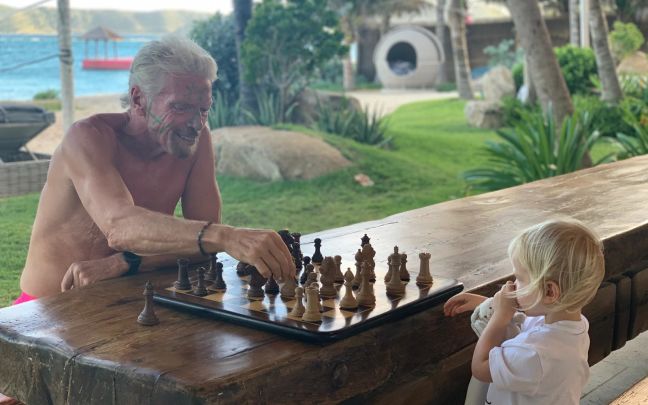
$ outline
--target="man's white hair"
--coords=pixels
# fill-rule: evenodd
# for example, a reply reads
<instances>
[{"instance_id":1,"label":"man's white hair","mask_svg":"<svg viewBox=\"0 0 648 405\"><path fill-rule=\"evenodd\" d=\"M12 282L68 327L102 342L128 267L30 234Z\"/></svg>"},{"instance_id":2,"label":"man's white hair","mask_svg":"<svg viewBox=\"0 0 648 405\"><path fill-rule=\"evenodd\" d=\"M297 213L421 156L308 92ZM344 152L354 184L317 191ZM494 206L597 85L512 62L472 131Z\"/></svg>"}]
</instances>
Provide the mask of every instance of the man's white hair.
<instances>
[{"instance_id":1,"label":"man's white hair","mask_svg":"<svg viewBox=\"0 0 648 405\"><path fill-rule=\"evenodd\" d=\"M143 93L150 98L155 97L162 89L165 75L195 75L203 77L213 82L217 76L217 65L211 55L193 41L176 35L167 35L159 40L151 41L143 46L136 55L131 66L129 80L129 92L120 98L122 107L129 107L131 102L130 91L134 86L139 86Z\"/></svg>"}]
</instances>

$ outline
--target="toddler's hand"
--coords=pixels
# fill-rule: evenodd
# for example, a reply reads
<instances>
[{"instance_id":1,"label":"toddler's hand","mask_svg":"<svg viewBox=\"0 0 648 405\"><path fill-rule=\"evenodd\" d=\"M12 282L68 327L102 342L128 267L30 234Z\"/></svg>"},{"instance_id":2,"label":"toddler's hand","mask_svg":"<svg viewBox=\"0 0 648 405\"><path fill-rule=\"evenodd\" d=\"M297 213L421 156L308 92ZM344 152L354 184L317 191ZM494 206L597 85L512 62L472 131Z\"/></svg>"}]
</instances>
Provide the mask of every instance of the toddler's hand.
<instances>
[{"instance_id":1,"label":"toddler's hand","mask_svg":"<svg viewBox=\"0 0 648 405\"><path fill-rule=\"evenodd\" d=\"M484 301L485 301L487 297L475 294L467 293L460 293L450 298L444 305L444 314L447 316L454 316L467 311L472 311Z\"/></svg>"},{"instance_id":2,"label":"toddler's hand","mask_svg":"<svg viewBox=\"0 0 648 405\"><path fill-rule=\"evenodd\" d=\"M508 324L511 320L516 312L517 304L514 294L515 290L515 284L511 281L509 281L503 285L499 292L494 295L493 302L493 306L494 314L492 320L496 320L504 324Z\"/></svg>"}]
</instances>

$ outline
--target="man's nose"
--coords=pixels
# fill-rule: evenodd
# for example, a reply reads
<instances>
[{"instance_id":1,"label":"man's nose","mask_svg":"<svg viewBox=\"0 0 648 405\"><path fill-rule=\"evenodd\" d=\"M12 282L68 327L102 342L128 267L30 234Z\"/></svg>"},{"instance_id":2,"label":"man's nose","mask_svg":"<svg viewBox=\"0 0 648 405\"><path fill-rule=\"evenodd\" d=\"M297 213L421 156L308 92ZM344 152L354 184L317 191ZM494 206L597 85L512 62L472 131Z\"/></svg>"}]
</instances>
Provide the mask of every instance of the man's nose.
<instances>
[{"instance_id":1,"label":"man's nose","mask_svg":"<svg viewBox=\"0 0 648 405\"><path fill-rule=\"evenodd\" d=\"M191 128L198 132L198 131L202 130L205 124L205 120L202 115L203 114L198 113L194 114L193 114L187 125Z\"/></svg>"}]
</instances>

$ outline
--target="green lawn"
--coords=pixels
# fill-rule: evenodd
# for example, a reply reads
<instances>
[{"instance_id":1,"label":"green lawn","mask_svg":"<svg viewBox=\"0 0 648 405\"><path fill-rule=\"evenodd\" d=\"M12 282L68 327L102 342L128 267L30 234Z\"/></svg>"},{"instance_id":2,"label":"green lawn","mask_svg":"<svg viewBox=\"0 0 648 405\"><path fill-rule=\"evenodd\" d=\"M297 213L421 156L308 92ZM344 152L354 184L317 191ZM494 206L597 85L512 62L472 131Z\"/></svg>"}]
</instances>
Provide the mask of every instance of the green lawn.
<instances>
[{"instance_id":1,"label":"green lawn","mask_svg":"<svg viewBox=\"0 0 648 405\"><path fill-rule=\"evenodd\" d=\"M355 164L348 169L313 180L275 183L260 183L228 177L218 177L223 199L223 222L236 226L261 227L276 229L286 228L306 233L384 217L396 213L464 196L466 188L459 176L461 172L484 164L485 156L481 151L484 140L497 138L493 132L468 127L463 116L464 102L459 99L416 103L404 106L391 115L388 135L393 137L394 150L383 150L338 137L306 131L316 136L321 136L341 150ZM25 258L31 228L38 200L38 195L0 199L0 307L8 305L19 292L18 280ZM353 176L361 172L367 174L376 184L372 187L362 187L353 181ZM603 155L611 146L600 146L593 151L594 158Z\"/></svg>"}]
</instances>

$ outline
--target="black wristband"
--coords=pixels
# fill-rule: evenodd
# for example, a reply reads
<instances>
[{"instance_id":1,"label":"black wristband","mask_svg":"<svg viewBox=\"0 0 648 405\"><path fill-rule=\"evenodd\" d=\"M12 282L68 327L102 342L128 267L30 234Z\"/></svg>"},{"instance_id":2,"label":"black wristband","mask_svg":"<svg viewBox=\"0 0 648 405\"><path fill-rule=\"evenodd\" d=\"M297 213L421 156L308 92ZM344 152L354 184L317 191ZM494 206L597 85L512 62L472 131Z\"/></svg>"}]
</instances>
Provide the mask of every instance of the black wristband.
<instances>
[{"instance_id":1,"label":"black wristband","mask_svg":"<svg viewBox=\"0 0 648 405\"><path fill-rule=\"evenodd\" d=\"M202 239L205 231L209 226L213 224L213 221L209 221L202 227L197 236L197 244L199 248L200 253L204 256L209 256L209 253L205 251L205 250L202 243Z\"/></svg>"},{"instance_id":2,"label":"black wristband","mask_svg":"<svg viewBox=\"0 0 648 405\"><path fill-rule=\"evenodd\" d=\"M124 260L128 263L129 267L128 271L122 275L126 276L133 275L137 273L139 269L141 261L141 257L140 256L128 251L122 252Z\"/></svg>"}]
</instances>

